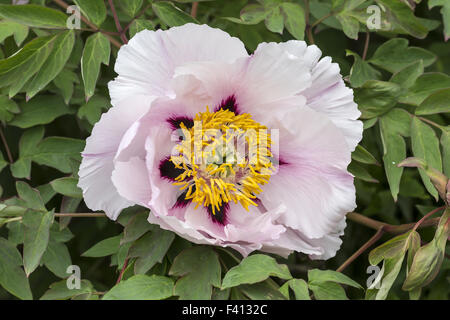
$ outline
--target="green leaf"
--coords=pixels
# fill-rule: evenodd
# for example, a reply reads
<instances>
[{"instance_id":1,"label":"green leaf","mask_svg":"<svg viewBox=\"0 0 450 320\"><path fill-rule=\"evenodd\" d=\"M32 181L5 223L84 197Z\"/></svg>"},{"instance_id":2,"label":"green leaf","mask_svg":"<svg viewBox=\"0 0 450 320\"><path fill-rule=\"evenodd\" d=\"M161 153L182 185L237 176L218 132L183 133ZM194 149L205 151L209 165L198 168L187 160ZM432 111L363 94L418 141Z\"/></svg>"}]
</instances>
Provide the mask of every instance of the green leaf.
<instances>
[{"instance_id":1,"label":"green leaf","mask_svg":"<svg viewBox=\"0 0 450 320\"><path fill-rule=\"evenodd\" d=\"M54 212L27 211L23 218L23 223L25 227L24 250L23 257L25 273L29 276L38 266L44 253L46 250L48 245L50 232L50 226L52 225L54 217Z\"/></svg>"},{"instance_id":2,"label":"green leaf","mask_svg":"<svg viewBox=\"0 0 450 320\"><path fill-rule=\"evenodd\" d=\"M6 96L4 96L0 95L0 121L4 123L7 122L11 121L13 119L14 115L20 113L20 110L16 102Z\"/></svg>"},{"instance_id":3,"label":"green leaf","mask_svg":"<svg viewBox=\"0 0 450 320\"><path fill-rule=\"evenodd\" d=\"M22 128L29 128L38 125L51 123L55 119L63 115L70 113L70 110L61 98L55 95L41 95L28 102L19 103L20 108L22 112L16 116L9 124Z\"/></svg>"},{"instance_id":4,"label":"green leaf","mask_svg":"<svg viewBox=\"0 0 450 320\"><path fill-rule=\"evenodd\" d=\"M63 177L65 178L60 178L56 179L51 182L50 183L54 191L63 195L68 196L74 198L81 198L83 197L82 190L77 186L78 180L78 179L71 177Z\"/></svg>"},{"instance_id":5,"label":"green leaf","mask_svg":"<svg viewBox=\"0 0 450 320\"><path fill-rule=\"evenodd\" d=\"M134 37L135 34L143 30L152 30L156 27L155 26L151 20L143 19L135 19L132 23L129 29L129 31L130 37Z\"/></svg>"},{"instance_id":6,"label":"green leaf","mask_svg":"<svg viewBox=\"0 0 450 320\"><path fill-rule=\"evenodd\" d=\"M70 274L66 273L68 266L72 265L71 257L68 249L66 245L62 243L58 242L50 241L48 245L47 249L42 257L42 261L47 268L57 276L61 278L66 278Z\"/></svg>"},{"instance_id":7,"label":"green leaf","mask_svg":"<svg viewBox=\"0 0 450 320\"><path fill-rule=\"evenodd\" d=\"M286 2L281 4L281 11L284 17L284 24L286 28L293 37L298 40L304 40L305 26L306 28L305 14L303 9L300 5L295 3Z\"/></svg>"},{"instance_id":8,"label":"green leaf","mask_svg":"<svg viewBox=\"0 0 450 320\"><path fill-rule=\"evenodd\" d=\"M320 300L348 300L345 291L338 283L332 282L315 282L309 284L309 287L314 294L315 299Z\"/></svg>"},{"instance_id":9,"label":"green leaf","mask_svg":"<svg viewBox=\"0 0 450 320\"><path fill-rule=\"evenodd\" d=\"M98 32L88 37L84 48L81 62L82 76L84 82L86 99L88 99L94 94L95 88L100 71L100 67L102 63L108 66L110 55L110 43L107 37L102 34L103 33Z\"/></svg>"},{"instance_id":10,"label":"green leaf","mask_svg":"<svg viewBox=\"0 0 450 320\"><path fill-rule=\"evenodd\" d=\"M42 165L46 165L52 167L65 173L71 173L74 169L71 164L72 162L81 160L80 154L84 147L84 141L75 139L59 137L49 137L41 141L44 134L44 131L42 127L35 127L24 132L19 144L19 158L15 163L11 165L11 170L14 176L18 178L30 177L31 165L32 161Z\"/></svg>"},{"instance_id":11,"label":"green leaf","mask_svg":"<svg viewBox=\"0 0 450 320\"><path fill-rule=\"evenodd\" d=\"M356 178L370 183L379 183L379 181L370 174L367 169L357 163L353 162L351 163L350 163L348 167L348 171L353 174Z\"/></svg>"},{"instance_id":12,"label":"green leaf","mask_svg":"<svg viewBox=\"0 0 450 320\"><path fill-rule=\"evenodd\" d=\"M122 281L115 286L103 296L103 300L159 300L168 298L173 295L173 280L167 277L154 275L150 276L142 275L136 275L126 280Z\"/></svg>"},{"instance_id":13,"label":"green leaf","mask_svg":"<svg viewBox=\"0 0 450 320\"><path fill-rule=\"evenodd\" d=\"M346 56L354 56L354 63L350 71L350 76L349 80L353 88L361 87L366 81L371 80L377 80L381 78L381 73L377 70L372 67L368 62L362 60L359 55L349 50L346 50Z\"/></svg>"},{"instance_id":14,"label":"green leaf","mask_svg":"<svg viewBox=\"0 0 450 320\"><path fill-rule=\"evenodd\" d=\"M391 14L390 19L411 35L417 38L423 39L427 36L428 30L422 23L422 22L419 18L415 16L413 12L406 3L401 1L395 0L376 0L376 2L382 5L389 10Z\"/></svg>"},{"instance_id":15,"label":"green leaf","mask_svg":"<svg viewBox=\"0 0 450 320\"><path fill-rule=\"evenodd\" d=\"M16 22L20 24L32 27L45 28L67 28L66 25L67 15L60 11L42 6L33 4L27 5L10 5L0 4L0 17Z\"/></svg>"},{"instance_id":16,"label":"green leaf","mask_svg":"<svg viewBox=\"0 0 450 320\"><path fill-rule=\"evenodd\" d=\"M52 49L55 37L53 34L52 36L39 37L32 40L28 43L20 50L15 54L5 59L0 61L0 82L2 87L6 86L10 86L9 91L9 96L11 97L18 93L26 83L40 68L46 60Z\"/></svg>"},{"instance_id":17,"label":"green leaf","mask_svg":"<svg viewBox=\"0 0 450 320\"><path fill-rule=\"evenodd\" d=\"M388 41L379 46L372 57L369 62L392 73L398 72L413 63L422 60L424 67L427 67L436 61L436 56L432 53L424 49L416 47L408 47L408 40L403 38L396 38Z\"/></svg>"},{"instance_id":18,"label":"green leaf","mask_svg":"<svg viewBox=\"0 0 450 320\"><path fill-rule=\"evenodd\" d=\"M79 84L80 82L77 74L72 71L67 69L63 69L56 77L53 81L53 83L59 90L66 104L69 104L69 102L72 97L74 90L74 84Z\"/></svg>"},{"instance_id":19,"label":"green leaf","mask_svg":"<svg viewBox=\"0 0 450 320\"><path fill-rule=\"evenodd\" d=\"M154 13L166 24L170 27L175 26L180 26L190 22L197 23L197 21L190 15L180 9L170 2L153 2L152 6Z\"/></svg>"},{"instance_id":20,"label":"green leaf","mask_svg":"<svg viewBox=\"0 0 450 320\"><path fill-rule=\"evenodd\" d=\"M21 181L17 181L16 183L16 187L18 195L21 199L25 201L28 208L30 208L41 211L46 211L46 210L43 199L41 197L39 191L30 187L27 183Z\"/></svg>"},{"instance_id":21,"label":"green leaf","mask_svg":"<svg viewBox=\"0 0 450 320\"><path fill-rule=\"evenodd\" d=\"M40 91L60 73L69 58L72 51L75 40L75 32L72 30L68 30L58 35L55 39L52 51L40 69L28 85L26 85L26 90L27 100L33 97L36 93Z\"/></svg>"},{"instance_id":22,"label":"green leaf","mask_svg":"<svg viewBox=\"0 0 450 320\"><path fill-rule=\"evenodd\" d=\"M340 272L335 271L331 270L326 270L312 269L308 271L308 282L311 283L332 282L344 284L354 287L363 289L358 283L347 276Z\"/></svg>"},{"instance_id":23,"label":"green leaf","mask_svg":"<svg viewBox=\"0 0 450 320\"><path fill-rule=\"evenodd\" d=\"M241 290L246 296L252 300L286 300L282 293L278 290L270 286L265 282L261 282L263 283L259 283L248 285L243 285L239 286L239 290Z\"/></svg>"},{"instance_id":24,"label":"green leaf","mask_svg":"<svg viewBox=\"0 0 450 320\"><path fill-rule=\"evenodd\" d=\"M222 289L224 289L237 286L241 284L251 284L263 281L271 276L275 276L282 279L291 279L292 277L287 266L278 264L275 259L267 255L261 254L255 254L243 259L239 265L232 268L228 271L223 280Z\"/></svg>"},{"instance_id":25,"label":"green leaf","mask_svg":"<svg viewBox=\"0 0 450 320\"><path fill-rule=\"evenodd\" d=\"M383 159L384 167L391 192L394 199L396 202L399 191L403 168L397 166L402 160L406 158L406 145L404 139L398 132L395 126L393 126L386 116L380 118L380 131L383 148Z\"/></svg>"},{"instance_id":26,"label":"green leaf","mask_svg":"<svg viewBox=\"0 0 450 320\"><path fill-rule=\"evenodd\" d=\"M111 237L103 240L99 242L82 254L82 256L87 257L102 257L111 255L118 252L122 235L118 235L118 236Z\"/></svg>"},{"instance_id":27,"label":"green leaf","mask_svg":"<svg viewBox=\"0 0 450 320\"><path fill-rule=\"evenodd\" d=\"M22 42L23 42L28 35L29 29L28 27L16 22L6 20L2 20L1 22L0 20L0 43L3 43L6 38L12 35L14 36L15 41L18 46L20 46Z\"/></svg>"},{"instance_id":28,"label":"green leaf","mask_svg":"<svg viewBox=\"0 0 450 320\"><path fill-rule=\"evenodd\" d=\"M399 273L404 259L404 255L405 255L404 251L400 251L398 254L391 258L384 260L382 268L378 277L379 280L374 282L373 286L379 283L380 287L376 292L374 298L377 300L385 300L391 288Z\"/></svg>"},{"instance_id":29,"label":"green leaf","mask_svg":"<svg viewBox=\"0 0 450 320\"><path fill-rule=\"evenodd\" d=\"M280 288L280 292L282 292L285 297L289 299L289 288L291 288L295 295L296 300L311 300L308 289L308 284L302 279L292 279L288 281L281 287Z\"/></svg>"},{"instance_id":30,"label":"green leaf","mask_svg":"<svg viewBox=\"0 0 450 320\"><path fill-rule=\"evenodd\" d=\"M408 247L408 244L410 233L408 232L401 235L395 237L384 243L371 251L369 255L369 261L371 265L375 265L379 264L383 260L393 258L401 253L405 253Z\"/></svg>"},{"instance_id":31,"label":"green leaf","mask_svg":"<svg viewBox=\"0 0 450 320\"><path fill-rule=\"evenodd\" d=\"M0 236L0 285L9 292L18 298L30 300L32 299L32 295L29 283L25 273L21 267L22 265L22 258L19 252L13 244Z\"/></svg>"},{"instance_id":32,"label":"green leaf","mask_svg":"<svg viewBox=\"0 0 450 320\"><path fill-rule=\"evenodd\" d=\"M450 177L450 127L446 127L445 130L443 130L440 141L442 148L443 165L444 173L447 177Z\"/></svg>"},{"instance_id":33,"label":"green leaf","mask_svg":"<svg viewBox=\"0 0 450 320\"><path fill-rule=\"evenodd\" d=\"M420 115L427 115L439 113L450 113L450 87L433 93L425 99L415 111L415 114Z\"/></svg>"},{"instance_id":34,"label":"green leaf","mask_svg":"<svg viewBox=\"0 0 450 320\"><path fill-rule=\"evenodd\" d=\"M346 36L357 41L358 37L359 27L359 22L357 18L352 11L363 1L357 0L350 0L345 2L343 10L338 13L336 17L342 26L342 28Z\"/></svg>"},{"instance_id":35,"label":"green leaf","mask_svg":"<svg viewBox=\"0 0 450 320\"><path fill-rule=\"evenodd\" d=\"M415 255L409 272L402 288L408 291L414 290L425 286L431 282L437 275L444 259L446 243L447 243L447 239L450 235L450 210L447 208L440 220L435 236L432 241L418 249L417 253Z\"/></svg>"},{"instance_id":36,"label":"green leaf","mask_svg":"<svg viewBox=\"0 0 450 320\"><path fill-rule=\"evenodd\" d=\"M250 4L246 6L240 11L240 17L243 22L250 24L256 24L264 20L267 16L269 12L265 10L266 9L262 6L258 4Z\"/></svg>"},{"instance_id":37,"label":"green leaf","mask_svg":"<svg viewBox=\"0 0 450 320\"><path fill-rule=\"evenodd\" d=\"M120 6L123 10L128 16L133 18L139 11L142 6L143 2L143 0L122 0L119 2Z\"/></svg>"},{"instance_id":38,"label":"green leaf","mask_svg":"<svg viewBox=\"0 0 450 320\"><path fill-rule=\"evenodd\" d=\"M444 31L445 41L447 41L450 37L450 4L448 1L444 0L428 0L428 5L430 9L434 7L435 6L442 6L441 10L440 11L443 18L444 27Z\"/></svg>"},{"instance_id":39,"label":"green leaf","mask_svg":"<svg viewBox=\"0 0 450 320\"><path fill-rule=\"evenodd\" d=\"M411 130L412 149L414 156L425 160L428 165L429 166L441 172L442 172L442 162L439 145L439 141L433 129L419 119L414 117L412 121ZM424 170L419 168L420 175L425 186L428 191L438 201L438 193L431 182Z\"/></svg>"},{"instance_id":40,"label":"green leaf","mask_svg":"<svg viewBox=\"0 0 450 320\"><path fill-rule=\"evenodd\" d=\"M270 11L265 19L265 24L267 28L269 31L282 34L284 27L284 18L281 12L281 11L280 7L275 7Z\"/></svg>"},{"instance_id":41,"label":"green leaf","mask_svg":"<svg viewBox=\"0 0 450 320\"><path fill-rule=\"evenodd\" d=\"M184 250L175 258L169 273L171 275L180 277L176 283L174 291L174 294L179 296L183 300L189 299L192 300L206 300L211 299L212 291L212 286L219 288L221 280L221 269L218 256L209 246L195 246Z\"/></svg>"},{"instance_id":42,"label":"green leaf","mask_svg":"<svg viewBox=\"0 0 450 320\"><path fill-rule=\"evenodd\" d=\"M379 165L379 164L375 157L366 149L362 146L358 145L352 154L352 159L365 164L374 165Z\"/></svg>"},{"instance_id":43,"label":"green leaf","mask_svg":"<svg viewBox=\"0 0 450 320\"><path fill-rule=\"evenodd\" d=\"M78 110L78 114L77 114L79 118L85 118L92 126L99 121L102 113L110 107L110 103L106 97L99 95L94 95L88 102L81 106Z\"/></svg>"},{"instance_id":44,"label":"green leaf","mask_svg":"<svg viewBox=\"0 0 450 320\"><path fill-rule=\"evenodd\" d=\"M128 242L132 242L138 239L142 236L147 232L151 230L156 230L156 226L151 224L147 221L149 213L146 211L140 212L134 215L128 222L124 227L123 236L121 240L121 245Z\"/></svg>"},{"instance_id":45,"label":"green leaf","mask_svg":"<svg viewBox=\"0 0 450 320\"><path fill-rule=\"evenodd\" d=\"M90 282L86 280L81 280L79 289L74 288L70 290L67 285L67 280L63 280L58 282L53 283L50 287L40 299L41 300L65 300L73 298L82 295L94 292L94 288Z\"/></svg>"},{"instance_id":46,"label":"green leaf","mask_svg":"<svg viewBox=\"0 0 450 320\"><path fill-rule=\"evenodd\" d=\"M400 86L394 83L374 80L368 80L361 87L355 90L355 101L362 113L361 118L367 119L382 115L396 105L398 96L399 96L402 90Z\"/></svg>"},{"instance_id":47,"label":"green leaf","mask_svg":"<svg viewBox=\"0 0 450 320\"><path fill-rule=\"evenodd\" d=\"M418 106L429 96L434 93L442 89L450 88L450 76L442 73L425 73L417 78L417 79L413 86L410 87L407 92L400 97L399 102L413 105Z\"/></svg>"},{"instance_id":48,"label":"green leaf","mask_svg":"<svg viewBox=\"0 0 450 320\"><path fill-rule=\"evenodd\" d=\"M87 17L89 21L93 23L97 26L100 26L106 18L106 8L105 4L103 0L74 0L75 4L79 6L82 14Z\"/></svg>"},{"instance_id":49,"label":"green leaf","mask_svg":"<svg viewBox=\"0 0 450 320\"><path fill-rule=\"evenodd\" d=\"M174 239L174 233L158 228L154 228L151 232L146 234L141 238L131 247L129 255L131 257L137 257L134 267L135 274L144 274L154 266L157 262L161 262L169 249ZM135 233L129 231L132 229L129 226L126 237L135 238L138 234L147 229L145 229L134 227ZM137 219L135 222L139 222L145 226L151 226L148 222ZM134 221L131 221L130 224L134 225Z\"/></svg>"},{"instance_id":50,"label":"green leaf","mask_svg":"<svg viewBox=\"0 0 450 320\"><path fill-rule=\"evenodd\" d=\"M421 245L421 239L419 234L415 231L413 231L410 236L409 239L408 249L407 266L407 274L408 274L411 268L413 260L415 256ZM413 300L417 300L420 298L421 292L421 288L419 288L409 291L410 299Z\"/></svg>"},{"instance_id":51,"label":"green leaf","mask_svg":"<svg viewBox=\"0 0 450 320\"><path fill-rule=\"evenodd\" d=\"M408 88L412 86L420 75L422 75L424 71L423 61L419 59L419 62L415 62L399 71L393 74L390 80L390 82L392 82L398 84L404 88Z\"/></svg>"}]
</instances>

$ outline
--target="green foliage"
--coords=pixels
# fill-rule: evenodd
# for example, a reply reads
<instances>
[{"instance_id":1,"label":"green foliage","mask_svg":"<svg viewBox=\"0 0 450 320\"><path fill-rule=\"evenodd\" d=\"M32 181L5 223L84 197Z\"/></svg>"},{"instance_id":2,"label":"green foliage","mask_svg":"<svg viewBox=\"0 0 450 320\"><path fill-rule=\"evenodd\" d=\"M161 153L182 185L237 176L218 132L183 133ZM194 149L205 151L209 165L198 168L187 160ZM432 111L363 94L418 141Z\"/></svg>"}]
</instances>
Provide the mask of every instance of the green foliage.
<instances>
[{"instance_id":1,"label":"green foliage","mask_svg":"<svg viewBox=\"0 0 450 320\"><path fill-rule=\"evenodd\" d=\"M299 300L354 299L447 299L450 293L448 259L449 218L450 134L450 60L447 40L450 36L450 2L445 0L413 1L383 0L259 0L161 1L127 0L113 1L122 31L117 30L114 15L106 0L74 0L84 18L81 29L68 29L66 10L51 1L33 1L27 6L0 3L0 299L40 299L45 300L90 299L295 299ZM382 237L371 243L370 254L363 254L342 272L334 271L368 240L370 231L349 217L342 247L336 257L320 264L299 253L292 254L286 259L274 255L255 253L243 259L233 249L193 244L147 221L150 211L141 207L126 208L115 223L98 215L86 217L87 210L78 185L78 170L86 139L103 114L111 107L107 84L116 76L114 66L119 47L141 30L163 30L187 23L207 24L221 29L242 40L250 54L262 42L279 42L298 40L314 43L339 66L347 87L352 88L364 123L364 138L352 154L352 161L348 169L355 177L358 213L383 222ZM80 266L82 279L78 289L68 289L71 265ZM366 270L370 264L381 269L368 289L361 286L368 278ZM370 28L368 22L373 17L372 4L380 8L380 28Z\"/></svg>"}]
</instances>

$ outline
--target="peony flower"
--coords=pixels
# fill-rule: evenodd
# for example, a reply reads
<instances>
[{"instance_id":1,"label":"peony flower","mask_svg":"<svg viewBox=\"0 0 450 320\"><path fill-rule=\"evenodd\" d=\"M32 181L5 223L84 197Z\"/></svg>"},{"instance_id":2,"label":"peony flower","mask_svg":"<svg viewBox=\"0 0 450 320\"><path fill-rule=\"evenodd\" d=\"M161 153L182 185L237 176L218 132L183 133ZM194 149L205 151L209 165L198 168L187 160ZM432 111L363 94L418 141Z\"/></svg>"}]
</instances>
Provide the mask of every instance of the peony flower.
<instances>
[{"instance_id":1,"label":"peony flower","mask_svg":"<svg viewBox=\"0 0 450 320\"><path fill-rule=\"evenodd\" d=\"M321 58L321 51L314 45L308 47L304 41L290 41L283 43L261 43L252 55L247 53L242 42L223 31L205 25L188 24L163 31L141 31L119 50L115 67L118 77L109 83L112 108L102 116L87 140L79 173L79 185L83 192L86 204L93 210L103 210L114 221L124 208L137 204L150 209L148 221L196 243L235 248L244 256L255 250L286 256L293 251L303 252L314 259L327 259L334 256L340 246L347 213L355 208L355 190L352 176L347 170L351 155L362 136L362 123L357 120L361 114L353 100L353 93L343 82L338 65L328 57ZM222 161L232 150L215 146L227 141L227 129L233 129L232 137L258 146L257 161L251 161L249 148L244 147L234 154L240 156L240 161ZM257 134L242 139L251 130ZM195 137L200 137L200 144L196 143Z\"/></svg>"}]
</instances>

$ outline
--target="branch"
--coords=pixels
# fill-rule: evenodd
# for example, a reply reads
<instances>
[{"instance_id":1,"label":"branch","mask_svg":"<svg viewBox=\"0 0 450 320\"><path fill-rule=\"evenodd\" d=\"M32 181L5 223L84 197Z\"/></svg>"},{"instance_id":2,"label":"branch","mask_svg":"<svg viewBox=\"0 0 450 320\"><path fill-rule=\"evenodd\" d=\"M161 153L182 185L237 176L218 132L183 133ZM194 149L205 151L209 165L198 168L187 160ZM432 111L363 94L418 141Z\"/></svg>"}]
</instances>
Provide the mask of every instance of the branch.
<instances>
[{"instance_id":1,"label":"branch","mask_svg":"<svg viewBox=\"0 0 450 320\"><path fill-rule=\"evenodd\" d=\"M7 155L8 158L10 163L13 163L14 161L9 147L5 136L3 130L2 126L0 124L0 137L2 141L6 151Z\"/></svg>"},{"instance_id":2,"label":"branch","mask_svg":"<svg viewBox=\"0 0 450 320\"><path fill-rule=\"evenodd\" d=\"M340 272L341 272L357 258L381 238L385 231L384 230L384 226L381 226L377 231L374 236L373 236L358 250L351 256L335 271Z\"/></svg>"},{"instance_id":3,"label":"branch","mask_svg":"<svg viewBox=\"0 0 450 320\"><path fill-rule=\"evenodd\" d=\"M191 12L191 16L195 19L197 15L198 7L199 3L197 2L193 2L192 5Z\"/></svg>"},{"instance_id":4,"label":"branch","mask_svg":"<svg viewBox=\"0 0 450 320\"><path fill-rule=\"evenodd\" d=\"M397 225L393 225L378 221L365 216L355 212L352 212L347 214L348 219L359 224L364 225L370 228L377 230L381 227L383 227L385 232L395 234L400 234L409 231L415 227L416 223L412 223ZM434 219L430 219L425 221L420 224L419 228L422 228L430 226L437 225L439 221L439 217ZM444 207L439 208L435 209L437 213L437 211L444 209Z\"/></svg>"},{"instance_id":5,"label":"branch","mask_svg":"<svg viewBox=\"0 0 450 320\"><path fill-rule=\"evenodd\" d=\"M369 218L357 213L353 212L346 214L350 221L351 220L355 222L377 230L374 236L373 236L359 249L342 264L336 271L341 272L357 258L381 238L385 232L397 234L406 232L410 230L414 231L421 228L433 225L438 225L440 218L431 219L427 220L428 217L446 208L444 207L440 207L433 210L428 213L421 219L418 222L414 223L398 225L392 225Z\"/></svg>"},{"instance_id":6,"label":"branch","mask_svg":"<svg viewBox=\"0 0 450 320\"><path fill-rule=\"evenodd\" d=\"M125 33L124 33L117 15L113 1L114 0L108 0L109 5L111 9L113 15L117 30L119 33L122 40L124 44L126 44L128 43L128 39L126 38Z\"/></svg>"},{"instance_id":7,"label":"branch","mask_svg":"<svg viewBox=\"0 0 450 320\"><path fill-rule=\"evenodd\" d=\"M80 17L83 22L91 28L93 32L100 32L104 34L108 38L111 43L112 44L118 48L120 48L122 44L112 37L98 28L97 26L92 23L80 13ZM53 0L56 4L65 9L67 9L69 5L62 0Z\"/></svg>"},{"instance_id":8,"label":"branch","mask_svg":"<svg viewBox=\"0 0 450 320\"><path fill-rule=\"evenodd\" d=\"M133 22L144 14L151 6L151 4L149 4L146 6L134 17L132 19L126 26L123 30L123 31L121 32L125 34L126 32L130 27Z\"/></svg>"},{"instance_id":9,"label":"branch","mask_svg":"<svg viewBox=\"0 0 450 320\"><path fill-rule=\"evenodd\" d=\"M362 56L362 60L365 60L367 55L368 48L370 39L370 33L368 30L366 33L366 38L363 52Z\"/></svg>"},{"instance_id":10,"label":"branch","mask_svg":"<svg viewBox=\"0 0 450 320\"><path fill-rule=\"evenodd\" d=\"M128 265L129 258L128 257L125 261L121 271L117 280L116 283L117 284L121 281L124 273Z\"/></svg>"}]
</instances>

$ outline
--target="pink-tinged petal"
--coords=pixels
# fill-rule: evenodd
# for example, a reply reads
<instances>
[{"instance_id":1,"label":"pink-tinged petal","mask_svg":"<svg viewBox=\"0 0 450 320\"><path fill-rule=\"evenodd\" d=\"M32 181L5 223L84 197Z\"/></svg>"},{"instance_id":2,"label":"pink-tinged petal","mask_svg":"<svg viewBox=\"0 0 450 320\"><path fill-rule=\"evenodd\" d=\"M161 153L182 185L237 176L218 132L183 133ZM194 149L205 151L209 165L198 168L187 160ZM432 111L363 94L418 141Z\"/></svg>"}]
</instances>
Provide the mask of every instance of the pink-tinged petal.
<instances>
[{"instance_id":1,"label":"pink-tinged petal","mask_svg":"<svg viewBox=\"0 0 450 320\"><path fill-rule=\"evenodd\" d=\"M317 254L310 254L309 257L314 260L326 260L334 257L341 246L342 242L340 237L344 234L344 230L346 226L345 218L338 223L336 228L336 232L328 234L321 238L315 239L309 239L308 242L313 245L321 248L323 253Z\"/></svg>"},{"instance_id":2,"label":"pink-tinged petal","mask_svg":"<svg viewBox=\"0 0 450 320\"><path fill-rule=\"evenodd\" d=\"M190 23L179 27L174 27L164 31L160 30L154 31L144 30L136 34L127 45L122 46L119 51L115 67L118 77L109 84L110 94L113 105L136 94L173 97L174 93L171 87L172 76L176 67L193 61L217 61L232 62L238 58L248 56L243 43L238 39L219 29L212 28L206 25L199 25Z\"/></svg>"},{"instance_id":3,"label":"pink-tinged petal","mask_svg":"<svg viewBox=\"0 0 450 320\"><path fill-rule=\"evenodd\" d=\"M200 81L204 89L202 92L200 86L196 85L196 91L195 96L210 96L210 107L216 107L224 100L231 96L235 97L239 112L245 112L253 115L264 114L270 109L259 108L270 104L281 103L287 99L296 99L298 104L303 105L305 98L299 96L295 97L297 93L311 85L311 75L309 66L300 58L288 53L274 43L259 46L253 55L247 58L241 58L232 63L218 62L194 62L178 67L175 71L175 80L179 83L183 81L191 81L192 77ZM180 84L176 95L187 93ZM186 84L184 88L190 88Z\"/></svg>"},{"instance_id":4,"label":"pink-tinged petal","mask_svg":"<svg viewBox=\"0 0 450 320\"><path fill-rule=\"evenodd\" d=\"M134 203L144 206L146 206L151 197L151 190L149 180L149 176L144 159L137 157L132 157L129 161L125 162L116 161L112 175L112 181L120 196Z\"/></svg>"},{"instance_id":5,"label":"pink-tinged petal","mask_svg":"<svg viewBox=\"0 0 450 320\"><path fill-rule=\"evenodd\" d=\"M261 251L269 253L273 253L281 256L287 258L293 251L300 252L311 255L319 255L323 253L323 249L319 246L311 244L310 240L304 236L298 231L290 228L286 228L286 232L282 233L278 239L271 241L265 242L262 247Z\"/></svg>"},{"instance_id":6,"label":"pink-tinged petal","mask_svg":"<svg viewBox=\"0 0 450 320\"><path fill-rule=\"evenodd\" d=\"M276 223L276 221L281 215L285 213L286 209L282 204L272 210L261 213L262 207L249 206L249 211L244 210L241 205L232 203L230 205L230 209L227 215L227 224L224 229L227 241L234 242L263 243L268 241L272 241L279 238L282 233L286 230L284 226Z\"/></svg>"},{"instance_id":7,"label":"pink-tinged petal","mask_svg":"<svg viewBox=\"0 0 450 320\"><path fill-rule=\"evenodd\" d=\"M111 219L115 220L122 209L135 204L119 195L111 180L112 172L114 169L114 158L123 136L131 124L144 114L149 108L151 102L141 96L133 98L131 105L121 104L113 107L103 114L99 122L95 125L89 138L87 138L85 148L82 154L82 161L79 172L79 181L78 185L83 191L84 199L88 207L93 210L103 210Z\"/></svg>"},{"instance_id":8,"label":"pink-tinged petal","mask_svg":"<svg viewBox=\"0 0 450 320\"><path fill-rule=\"evenodd\" d=\"M304 62L308 67L308 72L312 74L310 85L306 88L302 88L298 87L298 94L304 96L307 100L307 105L313 109L327 115L338 128L342 130L351 151L353 151L362 138L362 122L357 120L361 114L356 104L353 99L353 91L345 86L344 82L340 73L340 69L338 64L332 62L330 57L324 57L320 59L322 52L316 45L307 46L304 41L291 40L283 43L260 44L259 48L263 48L267 46L276 46L289 54L304 60Z\"/></svg>"},{"instance_id":9,"label":"pink-tinged petal","mask_svg":"<svg viewBox=\"0 0 450 320\"><path fill-rule=\"evenodd\" d=\"M287 208L287 213L280 217L278 221L286 226L299 231L308 238L319 238L336 231L336 225L347 213L355 208L355 191L353 183L353 176L348 173L346 169L351 159L351 155L342 132L324 115L305 107L293 112L288 113L278 126L280 130L279 155L283 163L276 174L272 175L268 184L263 186L260 198L268 210L280 204L284 204Z\"/></svg>"},{"instance_id":10,"label":"pink-tinged petal","mask_svg":"<svg viewBox=\"0 0 450 320\"><path fill-rule=\"evenodd\" d=\"M312 69L313 79L312 86L303 93L307 98L307 105L315 110L326 114L337 127L341 129L345 137L350 150L352 152L362 138L363 126L362 122L357 120L361 114L353 98L353 91L345 86L344 82L341 77L339 67L336 63L332 63L330 57L325 57Z\"/></svg>"},{"instance_id":11,"label":"pink-tinged petal","mask_svg":"<svg viewBox=\"0 0 450 320\"><path fill-rule=\"evenodd\" d=\"M219 240L214 238L206 237L203 233L198 231L197 228L193 228L177 217L177 215L183 215L187 208L180 209L175 209L183 211L180 213L170 213L173 215L160 216L162 215L155 215L154 212L150 212L148 219L149 223L157 224L163 229L175 232L175 233L184 238L194 243L199 244L209 244L213 245L218 244Z\"/></svg>"},{"instance_id":12,"label":"pink-tinged petal","mask_svg":"<svg viewBox=\"0 0 450 320\"><path fill-rule=\"evenodd\" d=\"M171 130L163 126L159 127L155 127L150 130L149 135L145 142L145 149L147 153L146 158L146 164L149 174L150 184L152 195L152 197L148 204L154 214L158 216L165 216L169 214L169 210L175 205L178 197L181 193L178 186L173 185L173 181L164 176L161 171L161 167L171 154L174 143L170 140Z\"/></svg>"}]
</instances>

